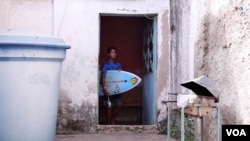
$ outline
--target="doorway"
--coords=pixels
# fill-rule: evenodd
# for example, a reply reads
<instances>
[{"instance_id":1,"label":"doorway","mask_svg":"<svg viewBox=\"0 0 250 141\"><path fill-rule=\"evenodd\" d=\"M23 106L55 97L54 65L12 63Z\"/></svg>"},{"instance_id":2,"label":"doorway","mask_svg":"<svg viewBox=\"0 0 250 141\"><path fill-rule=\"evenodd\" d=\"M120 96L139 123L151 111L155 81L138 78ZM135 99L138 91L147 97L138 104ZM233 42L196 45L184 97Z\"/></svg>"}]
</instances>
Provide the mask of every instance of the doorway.
<instances>
[{"instance_id":1,"label":"doorway","mask_svg":"<svg viewBox=\"0 0 250 141\"><path fill-rule=\"evenodd\" d=\"M142 78L142 82L137 86L129 91L122 94L123 106L121 112L117 118L116 123L120 125L149 125L155 123L156 113L156 105L155 107L156 99L155 88L156 68L156 19L149 19L143 16L138 17L124 16L100 16L100 43L99 66L99 72L108 59L106 52L107 46L115 46L117 49L117 62L120 62L122 65L122 70L134 73L135 74ZM106 110L99 103L99 124L105 124L106 122L105 114Z\"/></svg>"}]
</instances>

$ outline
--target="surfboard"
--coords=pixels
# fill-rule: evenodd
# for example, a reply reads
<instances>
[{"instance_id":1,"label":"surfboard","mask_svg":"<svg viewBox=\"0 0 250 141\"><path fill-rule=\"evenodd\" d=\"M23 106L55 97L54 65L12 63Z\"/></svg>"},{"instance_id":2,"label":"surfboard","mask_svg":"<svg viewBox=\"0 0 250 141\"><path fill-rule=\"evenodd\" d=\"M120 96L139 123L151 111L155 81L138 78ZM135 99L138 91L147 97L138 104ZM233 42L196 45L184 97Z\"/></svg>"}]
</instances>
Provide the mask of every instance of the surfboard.
<instances>
[{"instance_id":1,"label":"surfboard","mask_svg":"<svg viewBox=\"0 0 250 141\"><path fill-rule=\"evenodd\" d=\"M110 95L121 94L130 90L137 86L141 82L141 78L135 74L131 73L132 72L122 71L114 70L110 70L106 72L105 83L108 91ZM101 83L99 85L99 95L102 96L104 95L103 89ZM99 73L99 78L101 78L101 70Z\"/></svg>"}]
</instances>

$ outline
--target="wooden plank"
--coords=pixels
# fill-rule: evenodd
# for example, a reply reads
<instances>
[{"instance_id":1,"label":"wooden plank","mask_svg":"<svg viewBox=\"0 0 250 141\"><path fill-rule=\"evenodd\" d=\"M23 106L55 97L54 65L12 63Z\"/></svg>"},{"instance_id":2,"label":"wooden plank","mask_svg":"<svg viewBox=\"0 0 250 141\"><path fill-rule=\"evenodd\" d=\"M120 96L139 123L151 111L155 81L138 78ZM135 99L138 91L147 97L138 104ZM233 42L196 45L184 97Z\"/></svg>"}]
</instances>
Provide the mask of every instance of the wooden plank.
<instances>
[{"instance_id":1,"label":"wooden plank","mask_svg":"<svg viewBox=\"0 0 250 141\"><path fill-rule=\"evenodd\" d=\"M185 108L185 109L184 113L189 115L196 116L201 116L199 117L203 116L207 116L211 113L212 109L212 107L189 107Z\"/></svg>"}]
</instances>

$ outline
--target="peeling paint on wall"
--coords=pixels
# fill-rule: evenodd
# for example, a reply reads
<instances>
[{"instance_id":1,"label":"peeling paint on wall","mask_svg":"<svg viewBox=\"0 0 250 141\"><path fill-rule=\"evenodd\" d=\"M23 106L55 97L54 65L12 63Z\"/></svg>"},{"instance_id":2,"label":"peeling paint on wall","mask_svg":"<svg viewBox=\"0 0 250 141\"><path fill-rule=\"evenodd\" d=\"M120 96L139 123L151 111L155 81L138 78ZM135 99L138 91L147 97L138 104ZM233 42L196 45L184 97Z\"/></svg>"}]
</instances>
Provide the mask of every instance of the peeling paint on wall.
<instances>
[{"instance_id":1,"label":"peeling paint on wall","mask_svg":"<svg viewBox=\"0 0 250 141\"><path fill-rule=\"evenodd\" d=\"M161 104L163 100L167 100L167 92L170 90L167 88L169 81L168 83L169 77L169 66L168 62L170 62L169 53L170 47L169 49L170 39L169 33L170 35L169 16L169 11L166 10L161 16L161 23L159 27L158 26L158 31L160 31L162 35L161 40L160 39L158 40L162 42L157 43L161 46L158 49L158 55L157 74L157 115L158 119L157 120L157 124L159 124L159 126L165 126L160 124L166 124L163 122L166 118L166 115L167 109L165 104Z\"/></svg>"}]
</instances>

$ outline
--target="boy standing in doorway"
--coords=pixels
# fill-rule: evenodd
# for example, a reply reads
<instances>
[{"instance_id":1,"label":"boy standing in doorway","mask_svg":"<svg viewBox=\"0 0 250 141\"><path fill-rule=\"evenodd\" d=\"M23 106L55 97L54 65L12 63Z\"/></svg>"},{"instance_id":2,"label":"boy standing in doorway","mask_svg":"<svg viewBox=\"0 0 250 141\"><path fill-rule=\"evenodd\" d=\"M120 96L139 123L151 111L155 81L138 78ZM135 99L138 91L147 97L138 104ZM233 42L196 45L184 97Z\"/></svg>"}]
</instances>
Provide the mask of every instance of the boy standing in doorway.
<instances>
[{"instance_id":1,"label":"boy standing in doorway","mask_svg":"<svg viewBox=\"0 0 250 141\"><path fill-rule=\"evenodd\" d=\"M107 88L105 82L106 72L109 70L120 70L122 69L121 64L115 61L116 55L116 49L114 46L110 46L107 50L107 53L109 57L109 61L107 61L104 65L102 69L102 81L101 79L103 91L105 95L104 98L104 104L107 108L107 114L106 116L107 120L107 124L111 124L113 125L115 124L115 120L117 116L120 112L122 105L121 94L112 95L111 96L107 90Z\"/></svg>"}]
</instances>

